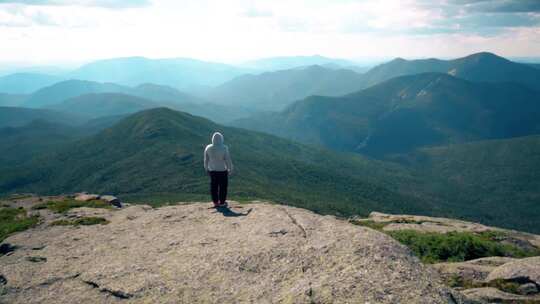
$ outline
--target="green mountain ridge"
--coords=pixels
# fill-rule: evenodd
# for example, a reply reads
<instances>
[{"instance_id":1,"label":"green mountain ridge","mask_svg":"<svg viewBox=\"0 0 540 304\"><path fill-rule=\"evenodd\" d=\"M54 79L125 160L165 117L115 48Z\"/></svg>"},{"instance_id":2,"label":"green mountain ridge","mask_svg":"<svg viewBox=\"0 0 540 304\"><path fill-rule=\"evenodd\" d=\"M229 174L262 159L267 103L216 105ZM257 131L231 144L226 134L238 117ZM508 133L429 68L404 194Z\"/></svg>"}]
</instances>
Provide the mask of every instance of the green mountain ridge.
<instances>
[{"instance_id":1,"label":"green mountain ridge","mask_svg":"<svg viewBox=\"0 0 540 304\"><path fill-rule=\"evenodd\" d=\"M356 154L340 153L300 144L262 133L222 126L202 118L164 108L139 111L95 135L58 143L53 150L37 151L32 159L22 160L16 164L9 162L0 163L0 193L29 192L44 194L71 193L81 191L116 194L129 201L157 202L187 200L208 201L208 178L202 170L202 152L213 131L222 131L230 148L236 168L230 182L232 199L264 199L309 209L320 213L344 216L355 215L366 215L371 211L432 215L467 219L498 226L538 232L534 219L538 217L540 211L534 203L538 195L538 179L533 172L518 173L526 167L538 167L538 137L522 138L537 143L527 150L521 145L506 144L514 139L500 141L501 145L489 146L488 151L495 151L491 158L485 152L472 162L476 171L471 171L463 183L453 176L460 170L445 172L449 167L465 163L469 153L452 153L458 156L451 158L444 156L441 162L423 150L416 156L400 156L402 165L365 158ZM482 177L498 165L504 168L513 161L513 157L520 159L519 171L501 170L498 178L483 178L484 183L478 192L474 193L476 176ZM497 187L500 179L515 180L496 191L489 191ZM506 147L507 152L500 157L499 147ZM511 206L505 206L509 197L515 197ZM466 149L466 145L457 145L455 149ZM478 142L479 148L474 148L482 151L483 142ZM446 162L447 166L437 167L436 164ZM23 135L34 132L27 128ZM41 130L38 136L47 138ZM28 147L38 150L40 145ZM0 137L0 147L11 147L3 145ZM15 149L3 149L15 153Z\"/></svg>"},{"instance_id":2,"label":"green mountain ridge","mask_svg":"<svg viewBox=\"0 0 540 304\"><path fill-rule=\"evenodd\" d=\"M82 117L48 109L33 109L17 107L0 107L0 128L7 127L18 127L26 125L35 120L42 120L55 123L60 122L69 125L76 125L85 120Z\"/></svg>"},{"instance_id":3,"label":"green mountain ridge","mask_svg":"<svg viewBox=\"0 0 540 304\"><path fill-rule=\"evenodd\" d=\"M497 222L506 227L523 227L530 231L539 232L538 220L540 216L540 169L540 134L531 136L492 140L421 149L405 157L409 166L419 170L420 174L434 181L441 179L448 182L443 183L437 182L432 183L431 190L444 200L455 202L450 208L461 208L460 215L470 218L477 216L483 218L492 223Z\"/></svg>"},{"instance_id":4,"label":"green mountain ridge","mask_svg":"<svg viewBox=\"0 0 540 304\"><path fill-rule=\"evenodd\" d=\"M202 118L164 108L143 111L124 119L112 127L92 136L73 143L56 153L48 153L19 166L5 170L0 180L0 192L66 193L85 190L103 193L114 193L126 198L200 198L207 199L208 179L202 168L202 152L212 132L219 130L224 132L236 166L236 172L231 181L231 197L236 198L263 198L305 207L325 213L342 214L366 213L371 208L390 210L430 212L431 206L417 201L404 192L400 193L395 186L398 179L415 179L393 165L379 167L374 163L356 155L344 155L298 144L272 136L245 130L221 126Z\"/></svg>"},{"instance_id":5,"label":"green mountain ridge","mask_svg":"<svg viewBox=\"0 0 540 304\"><path fill-rule=\"evenodd\" d=\"M428 73L397 77L359 92L339 97L312 96L293 104L282 112L257 116L237 121L233 124L240 127L262 131L307 143L316 144L338 150L359 152L378 157L388 154L410 151L418 147L496 138L506 138L540 133L540 93L525 86L511 83L479 83L471 82L440 73Z\"/></svg>"}]
</instances>

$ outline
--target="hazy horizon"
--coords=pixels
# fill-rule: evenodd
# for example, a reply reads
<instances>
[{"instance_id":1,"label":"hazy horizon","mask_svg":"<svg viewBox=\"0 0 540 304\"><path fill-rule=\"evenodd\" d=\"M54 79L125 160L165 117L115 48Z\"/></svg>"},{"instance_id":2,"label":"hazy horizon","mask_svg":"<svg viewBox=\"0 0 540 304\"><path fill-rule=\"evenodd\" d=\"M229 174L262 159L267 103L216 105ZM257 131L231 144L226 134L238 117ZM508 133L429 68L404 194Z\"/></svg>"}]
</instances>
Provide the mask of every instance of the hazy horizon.
<instances>
[{"instance_id":1,"label":"hazy horizon","mask_svg":"<svg viewBox=\"0 0 540 304\"><path fill-rule=\"evenodd\" d=\"M237 0L224 2L213 0L155 1L143 0L129 1L79 0L75 1L53 0L0 0L0 34L4 43L0 51L0 65L52 65L73 66L100 59L141 56L151 58L170 58L183 57L215 62L236 63L268 57L321 55L327 57L349 59L355 61L381 61L396 57L411 58L455 58L483 51L492 52L505 57L537 57L540 53L540 2L532 0L442 0L372 1L360 0L274 1L270 2Z\"/></svg>"}]
</instances>

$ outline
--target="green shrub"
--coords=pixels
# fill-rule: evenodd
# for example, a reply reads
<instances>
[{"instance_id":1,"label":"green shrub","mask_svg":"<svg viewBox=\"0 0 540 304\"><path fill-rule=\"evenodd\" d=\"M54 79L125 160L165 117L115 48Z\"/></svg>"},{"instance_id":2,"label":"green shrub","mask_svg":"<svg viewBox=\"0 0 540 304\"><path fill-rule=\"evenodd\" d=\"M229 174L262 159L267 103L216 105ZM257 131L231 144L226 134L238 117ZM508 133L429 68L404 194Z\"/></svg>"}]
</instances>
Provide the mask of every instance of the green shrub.
<instances>
[{"instance_id":1,"label":"green shrub","mask_svg":"<svg viewBox=\"0 0 540 304\"><path fill-rule=\"evenodd\" d=\"M99 208L112 209L112 206L107 202L100 200L83 201L79 201L72 199L66 199L59 201L48 201L34 206L32 209L48 209L54 212L59 213L64 213L71 209L80 207Z\"/></svg>"},{"instance_id":2,"label":"green shrub","mask_svg":"<svg viewBox=\"0 0 540 304\"><path fill-rule=\"evenodd\" d=\"M355 225L363 226L371 228L377 230L381 231L388 223L384 222L377 222L370 220L351 220L350 222Z\"/></svg>"},{"instance_id":3,"label":"green shrub","mask_svg":"<svg viewBox=\"0 0 540 304\"><path fill-rule=\"evenodd\" d=\"M55 221L50 224L53 226L65 226L69 225L73 226L86 225L95 225L100 224L104 225L110 223L105 218L97 217L82 217L84 218L80 218L73 220L68 220L64 219Z\"/></svg>"},{"instance_id":4,"label":"green shrub","mask_svg":"<svg viewBox=\"0 0 540 304\"><path fill-rule=\"evenodd\" d=\"M456 262L491 256L499 256L520 257L533 256L539 254L538 250L532 251L525 250L512 245L502 244L493 239L492 233L484 234L477 234L469 232L452 232L443 234L437 233L424 233L411 230L403 230L399 231L387 232L392 237L408 247L425 263L434 263L443 261Z\"/></svg>"},{"instance_id":5,"label":"green shrub","mask_svg":"<svg viewBox=\"0 0 540 304\"><path fill-rule=\"evenodd\" d=\"M26 210L22 208L2 208L0 211L0 242L4 240L8 236L14 232L23 231L37 224L39 220L38 216L27 216Z\"/></svg>"}]
</instances>

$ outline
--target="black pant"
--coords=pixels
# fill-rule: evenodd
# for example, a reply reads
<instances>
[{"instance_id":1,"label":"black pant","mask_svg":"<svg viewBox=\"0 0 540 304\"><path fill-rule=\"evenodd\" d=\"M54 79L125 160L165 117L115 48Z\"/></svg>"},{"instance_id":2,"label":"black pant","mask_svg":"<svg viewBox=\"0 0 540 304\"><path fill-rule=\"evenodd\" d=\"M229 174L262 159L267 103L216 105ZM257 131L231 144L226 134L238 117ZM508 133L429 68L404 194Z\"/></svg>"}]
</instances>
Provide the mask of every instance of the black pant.
<instances>
[{"instance_id":1,"label":"black pant","mask_svg":"<svg viewBox=\"0 0 540 304\"><path fill-rule=\"evenodd\" d=\"M228 171L210 171L211 185L211 191L212 201L216 204L218 200L222 203L226 202L228 182Z\"/></svg>"}]
</instances>

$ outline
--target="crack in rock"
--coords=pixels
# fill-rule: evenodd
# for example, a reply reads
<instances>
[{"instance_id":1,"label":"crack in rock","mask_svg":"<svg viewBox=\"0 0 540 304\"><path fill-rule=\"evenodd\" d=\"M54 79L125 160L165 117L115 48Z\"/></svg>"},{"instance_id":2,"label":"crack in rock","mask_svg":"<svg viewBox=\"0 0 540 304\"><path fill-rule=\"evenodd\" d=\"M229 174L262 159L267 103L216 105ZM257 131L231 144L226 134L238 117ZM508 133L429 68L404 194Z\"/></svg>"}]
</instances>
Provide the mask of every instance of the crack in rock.
<instances>
[{"instance_id":1,"label":"crack in rock","mask_svg":"<svg viewBox=\"0 0 540 304\"><path fill-rule=\"evenodd\" d=\"M282 236L288 233L288 231L284 229L280 229L282 230L274 231L269 232L269 235L272 237L276 237L281 235Z\"/></svg>"},{"instance_id":2,"label":"crack in rock","mask_svg":"<svg viewBox=\"0 0 540 304\"><path fill-rule=\"evenodd\" d=\"M7 254L12 252L19 248L17 247L19 246L15 246L8 243L4 243L0 245L0 255L7 255Z\"/></svg>"},{"instance_id":3,"label":"crack in rock","mask_svg":"<svg viewBox=\"0 0 540 304\"><path fill-rule=\"evenodd\" d=\"M282 209L285 213L290 219L294 225L295 225L301 230L303 238L307 238L307 233L303 226L299 224L295 218L285 209Z\"/></svg>"},{"instance_id":4,"label":"crack in rock","mask_svg":"<svg viewBox=\"0 0 540 304\"><path fill-rule=\"evenodd\" d=\"M94 288L99 289L100 292L109 294L120 299L128 299L134 296L132 294L119 290L114 290L102 287L101 287L96 283L91 281L87 281L83 280L83 282L89 285Z\"/></svg>"},{"instance_id":5,"label":"crack in rock","mask_svg":"<svg viewBox=\"0 0 540 304\"><path fill-rule=\"evenodd\" d=\"M62 281L73 279L79 277L80 273L76 273L76 274L70 276L64 277L57 277L51 278L39 284L38 286L43 287L51 285L57 282Z\"/></svg>"}]
</instances>

